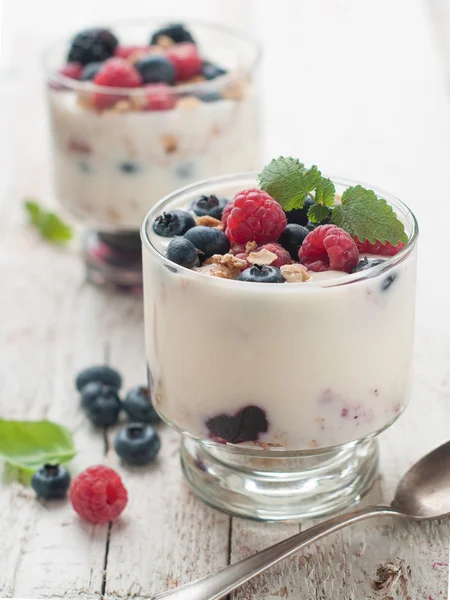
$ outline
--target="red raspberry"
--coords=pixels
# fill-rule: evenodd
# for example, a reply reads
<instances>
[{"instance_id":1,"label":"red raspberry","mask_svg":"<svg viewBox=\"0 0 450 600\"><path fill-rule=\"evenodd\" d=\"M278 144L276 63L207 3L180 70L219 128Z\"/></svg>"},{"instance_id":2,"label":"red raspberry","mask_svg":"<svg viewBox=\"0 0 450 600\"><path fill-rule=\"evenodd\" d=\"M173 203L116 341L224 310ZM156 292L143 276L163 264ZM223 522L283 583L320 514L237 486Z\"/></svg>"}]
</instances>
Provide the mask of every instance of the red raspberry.
<instances>
[{"instance_id":1,"label":"red raspberry","mask_svg":"<svg viewBox=\"0 0 450 600\"><path fill-rule=\"evenodd\" d=\"M130 45L122 46L118 45L115 50L115 56L120 58L127 59L136 52L149 52L149 46L137 45Z\"/></svg>"},{"instance_id":2,"label":"red raspberry","mask_svg":"<svg viewBox=\"0 0 450 600\"><path fill-rule=\"evenodd\" d=\"M299 261L309 269L316 272L331 270L336 270L350 273L358 263L359 253L356 244L350 235L342 229L332 224L328 224L319 226L309 233L306 237L299 251Z\"/></svg>"},{"instance_id":3,"label":"red raspberry","mask_svg":"<svg viewBox=\"0 0 450 600\"><path fill-rule=\"evenodd\" d=\"M234 206L233 201L229 201L226 205L223 211L221 219L222 223L226 228L227 224L228 217L232 210ZM245 244L243 244L243 246L244 250L241 251L245 251Z\"/></svg>"},{"instance_id":4,"label":"red raspberry","mask_svg":"<svg viewBox=\"0 0 450 600\"><path fill-rule=\"evenodd\" d=\"M113 469L102 465L97 465L87 469L76 477L72 482L69 493L70 500L74 509L83 519L93 523L103 523L111 521L118 517L122 512L127 504L128 498L127 490L124 486L120 477Z\"/></svg>"},{"instance_id":5,"label":"red raspberry","mask_svg":"<svg viewBox=\"0 0 450 600\"><path fill-rule=\"evenodd\" d=\"M232 242L243 243L254 241L259 244L277 241L286 226L286 216L279 203L274 200L270 195L263 191L255 188L241 191L233 198L231 210L227 204L222 219L226 218L226 234Z\"/></svg>"},{"instance_id":6,"label":"red raspberry","mask_svg":"<svg viewBox=\"0 0 450 600\"><path fill-rule=\"evenodd\" d=\"M173 109L176 103L176 99L171 90L172 88L168 84L162 83L156 83L152 84L148 84L143 87L148 91L147 98L147 104L144 110L152 110L156 111L163 110L168 110Z\"/></svg>"},{"instance_id":7,"label":"red raspberry","mask_svg":"<svg viewBox=\"0 0 450 600\"><path fill-rule=\"evenodd\" d=\"M94 83L101 86L123 88L134 88L140 86L142 82L141 76L131 64L125 59L118 57L114 57L105 61L103 68L94 76ZM126 95L116 94L112 94L97 92L94 96L94 105L100 109L110 108L120 100L126 99Z\"/></svg>"},{"instance_id":8,"label":"red raspberry","mask_svg":"<svg viewBox=\"0 0 450 600\"><path fill-rule=\"evenodd\" d=\"M79 80L82 72L83 71L83 67L80 63L76 62L69 62L61 69L60 69L59 73L64 76L77 80Z\"/></svg>"},{"instance_id":9,"label":"red raspberry","mask_svg":"<svg viewBox=\"0 0 450 600\"><path fill-rule=\"evenodd\" d=\"M281 246L280 244L276 243L269 243L264 245L257 248L257 252L263 249L267 249L267 250L276 254L278 258L273 262L272 262L270 266L278 267L278 268L284 265L293 263L291 257L288 251Z\"/></svg>"},{"instance_id":10,"label":"red raspberry","mask_svg":"<svg viewBox=\"0 0 450 600\"><path fill-rule=\"evenodd\" d=\"M200 73L203 64L195 44L188 42L183 42L171 46L167 51L167 57L171 60L175 67L177 81L186 81L192 78L196 75Z\"/></svg>"},{"instance_id":11,"label":"red raspberry","mask_svg":"<svg viewBox=\"0 0 450 600\"><path fill-rule=\"evenodd\" d=\"M404 243L400 242L395 246L387 242L383 245L380 241L376 241L374 244L370 244L368 240L360 242L356 236L354 239L359 250L360 254L375 254L387 256L392 256L399 252L405 245Z\"/></svg>"}]
</instances>

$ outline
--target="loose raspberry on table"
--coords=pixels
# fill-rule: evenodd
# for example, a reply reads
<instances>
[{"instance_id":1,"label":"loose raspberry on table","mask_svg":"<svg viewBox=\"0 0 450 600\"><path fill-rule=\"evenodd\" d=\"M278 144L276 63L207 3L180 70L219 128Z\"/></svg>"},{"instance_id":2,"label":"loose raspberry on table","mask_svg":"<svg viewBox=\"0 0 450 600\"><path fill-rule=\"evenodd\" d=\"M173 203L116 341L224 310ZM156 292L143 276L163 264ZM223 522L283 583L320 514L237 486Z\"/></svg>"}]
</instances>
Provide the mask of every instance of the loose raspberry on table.
<instances>
[{"instance_id":1,"label":"loose raspberry on table","mask_svg":"<svg viewBox=\"0 0 450 600\"><path fill-rule=\"evenodd\" d=\"M368 240L360 242L356 236L354 239L359 250L360 254L376 254L386 256L392 256L398 253L406 245L400 241L396 246L394 246L388 242L384 244L377 240L374 244L370 244Z\"/></svg>"},{"instance_id":2,"label":"loose raspberry on table","mask_svg":"<svg viewBox=\"0 0 450 600\"><path fill-rule=\"evenodd\" d=\"M171 61L175 67L177 81L186 81L190 79L201 72L203 62L199 55L196 45L188 42L183 42L172 46L167 50L166 55Z\"/></svg>"},{"instance_id":3,"label":"loose raspberry on table","mask_svg":"<svg viewBox=\"0 0 450 600\"><path fill-rule=\"evenodd\" d=\"M176 99L171 90L172 88L168 84L162 83L155 83L153 84L148 84L144 86L146 91L146 101L145 110L152 110L156 111L173 109L176 104Z\"/></svg>"},{"instance_id":4,"label":"loose raspberry on table","mask_svg":"<svg viewBox=\"0 0 450 600\"><path fill-rule=\"evenodd\" d=\"M243 243L254 241L259 244L277 241L286 226L286 216L279 203L264 191L255 188L241 191L233 198L231 209L228 204L224 210L222 220L226 222L226 234L232 242Z\"/></svg>"},{"instance_id":5,"label":"loose raspberry on table","mask_svg":"<svg viewBox=\"0 0 450 600\"><path fill-rule=\"evenodd\" d=\"M83 67L80 63L76 62L70 62L60 69L59 73L64 76L68 77L72 79L79 80L83 71Z\"/></svg>"},{"instance_id":6,"label":"loose raspberry on table","mask_svg":"<svg viewBox=\"0 0 450 600\"><path fill-rule=\"evenodd\" d=\"M80 516L83 519L93 523L103 523L111 521L117 518L122 512L127 504L128 498L127 490L124 486L120 477L113 469L102 465L99 465L90 467L76 477L72 482L69 493L70 500L74 509Z\"/></svg>"},{"instance_id":7,"label":"loose raspberry on table","mask_svg":"<svg viewBox=\"0 0 450 600\"><path fill-rule=\"evenodd\" d=\"M310 270L316 272L331 270L336 270L351 273L358 262L359 254L356 244L350 235L345 231L335 225L329 224L319 226L309 233L306 237L299 251L299 261Z\"/></svg>"}]
</instances>

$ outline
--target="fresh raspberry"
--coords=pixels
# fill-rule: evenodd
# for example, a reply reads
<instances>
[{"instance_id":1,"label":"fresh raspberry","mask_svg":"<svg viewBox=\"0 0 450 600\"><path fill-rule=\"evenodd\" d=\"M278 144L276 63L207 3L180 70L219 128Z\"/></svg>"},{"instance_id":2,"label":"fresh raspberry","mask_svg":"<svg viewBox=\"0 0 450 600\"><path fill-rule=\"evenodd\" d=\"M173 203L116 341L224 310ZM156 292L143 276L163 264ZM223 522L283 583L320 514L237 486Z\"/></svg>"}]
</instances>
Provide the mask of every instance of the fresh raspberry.
<instances>
[{"instance_id":1,"label":"fresh raspberry","mask_svg":"<svg viewBox=\"0 0 450 600\"><path fill-rule=\"evenodd\" d=\"M169 85L164 83L156 83L152 84L148 84L144 86L147 92L147 102L145 110L155 110L153 111L168 110L173 109L176 103L176 99Z\"/></svg>"},{"instance_id":2,"label":"fresh raspberry","mask_svg":"<svg viewBox=\"0 0 450 600\"><path fill-rule=\"evenodd\" d=\"M322 225L317 227L307 235L299 251L299 261L309 269L316 272L331 270L336 270L350 273L358 263L359 253L356 244L350 235L342 229L332 224Z\"/></svg>"},{"instance_id":3,"label":"fresh raspberry","mask_svg":"<svg viewBox=\"0 0 450 600\"><path fill-rule=\"evenodd\" d=\"M257 247L253 252L258 252L265 249L275 254L278 258L273 261L270 265L279 268L284 265L292 263L291 257L288 251L283 248L280 244L276 243L269 243ZM241 251L242 245L235 245L235 249L236 248L240 250L235 254L236 258L244 260L248 260L249 253L245 249ZM247 266L251 266L250 261Z\"/></svg>"},{"instance_id":4,"label":"fresh raspberry","mask_svg":"<svg viewBox=\"0 0 450 600\"><path fill-rule=\"evenodd\" d=\"M222 222L225 227L227 226L227 221L230 214L234 206L233 201L229 201L226 205L223 211L221 219ZM245 251L245 242L242 246L244 250L241 251Z\"/></svg>"},{"instance_id":5,"label":"fresh raspberry","mask_svg":"<svg viewBox=\"0 0 450 600\"><path fill-rule=\"evenodd\" d=\"M59 73L64 76L77 80L79 80L81 76L82 70L83 72L83 67L80 63L76 62L68 62L64 67L60 69Z\"/></svg>"},{"instance_id":6,"label":"fresh raspberry","mask_svg":"<svg viewBox=\"0 0 450 600\"><path fill-rule=\"evenodd\" d=\"M103 523L111 521L118 517L124 509L128 500L128 495L120 477L113 469L102 465L98 465L90 467L76 477L72 482L69 493L70 500L74 509L83 519L93 523Z\"/></svg>"},{"instance_id":7,"label":"fresh raspberry","mask_svg":"<svg viewBox=\"0 0 450 600\"><path fill-rule=\"evenodd\" d=\"M166 55L171 61L175 67L177 81L186 81L190 79L201 72L203 63L198 53L197 47L192 43L185 42L176 44L168 48Z\"/></svg>"},{"instance_id":8,"label":"fresh raspberry","mask_svg":"<svg viewBox=\"0 0 450 600\"><path fill-rule=\"evenodd\" d=\"M130 45L122 46L118 45L115 50L115 56L125 59L129 59L134 53L141 52L149 52L150 50L149 46L137 45Z\"/></svg>"},{"instance_id":9,"label":"fresh raspberry","mask_svg":"<svg viewBox=\"0 0 450 600\"><path fill-rule=\"evenodd\" d=\"M404 243L400 242L395 246L387 242L383 245L380 241L376 241L374 244L370 244L368 240L360 242L356 236L354 239L359 250L360 254L376 254L386 256L392 256L398 253L405 245Z\"/></svg>"},{"instance_id":10,"label":"fresh raspberry","mask_svg":"<svg viewBox=\"0 0 450 600\"><path fill-rule=\"evenodd\" d=\"M270 195L263 191L255 188L241 191L233 198L231 211L227 205L224 212L227 227L226 234L232 242L243 243L254 241L259 244L277 241L286 226L286 216L279 203L273 199Z\"/></svg>"},{"instance_id":11,"label":"fresh raspberry","mask_svg":"<svg viewBox=\"0 0 450 600\"><path fill-rule=\"evenodd\" d=\"M135 68L130 63L124 59L119 57L114 57L105 61L102 69L98 72L94 78L94 83L101 86L124 88L134 88L140 86L142 82L142 78Z\"/></svg>"}]
</instances>

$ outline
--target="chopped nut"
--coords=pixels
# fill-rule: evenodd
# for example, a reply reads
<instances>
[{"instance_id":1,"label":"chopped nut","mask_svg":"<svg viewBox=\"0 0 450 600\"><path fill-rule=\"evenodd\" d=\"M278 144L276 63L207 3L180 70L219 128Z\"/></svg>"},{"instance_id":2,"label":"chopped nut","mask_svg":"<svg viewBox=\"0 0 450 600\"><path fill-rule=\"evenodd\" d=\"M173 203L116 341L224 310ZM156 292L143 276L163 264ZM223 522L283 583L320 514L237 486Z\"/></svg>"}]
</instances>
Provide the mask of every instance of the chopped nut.
<instances>
[{"instance_id":1,"label":"chopped nut","mask_svg":"<svg viewBox=\"0 0 450 600\"><path fill-rule=\"evenodd\" d=\"M304 282L309 280L311 277L309 270L305 266L298 263L293 263L295 264L290 264L281 266L280 269L284 278L285 278L288 283Z\"/></svg>"},{"instance_id":2,"label":"chopped nut","mask_svg":"<svg viewBox=\"0 0 450 600\"><path fill-rule=\"evenodd\" d=\"M164 147L166 153L168 154L172 154L177 151L178 145L177 138L174 136L169 134L165 134L161 136L161 140Z\"/></svg>"},{"instance_id":3,"label":"chopped nut","mask_svg":"<svg viewBox=\"0 0 450 600\"><path fill-rule=\"evenodd\" d=\"M89 93L85 91L78 91L77 94L77 104L81 107L85 109L89 109L92 110L94 109L93 98L93 94Z\"/></svg>"},{"instance_id":4,"label":"chopped nut","mask_svg":"<svg viewBox=\"0 0 450 600\"><path fill-rule=\"evenodd\" d=\"M197 225L215 228L222 230L224 229L224 226L221 221L211 216L207 215L203 216L196 217L196 221Z\"/></svg>"},{"instance_id":5,"label":"chopped nut","mask_svg":"<svg viewBox=\"0 0 450 600\"><path fill-rule=\"evenodd\" d=\"M148 101L146 97L141 94L137 94L139 95L134 95L130 96L129 101L131 108L135 110L142 110L146 109L148 105Z\"/></svg>"},{"instance_id":6,"label":"chopped nut","mask_svg":"<svg viewBox=\"0 0 450 600\"><path fill-rule=\"evenodd\" d=\"M193 270L204 273L204 274L221 278L232 279L237 279L242 270L246 268L247 264L246 260L239 259L231 254L220 255L216 254L206 260L203 266Z\"/></svg>"},{"instance_id":7,"label":"chopped nut","mask_svg":"<svg viewBox=\"0 0 450 600\"><path fill-rule=\"evenodd\" d=\"M210 264L208 265L204 265L201 267L195 268L194 270L203 274L216 277L228 279L236 279L241 271L237 270L231 269L223 265Z\"/></svg>"},{"instance_id":8,"label":"chopped nut","mask_svg":"<svg viewBox=\"0 0 450 600\"><path fill-rule=\"evenodd\" d=\"M165 35L159 35L157 38L156 42L157 46L159 46L165 49L172 47L175 43L173 39Z\"/></svg>"},{"instance_id":9,"label":"chopped nut","mask_svg":"<svg viewBox=\"0 0 450 600\"><path fill-rule=\"evenodd\" d=\"M264 248L256 252L250 252L247 259L250 263L258 265L270 265L278 258L276 254Z\"/></svg>"},{"instance_id":10,"label":"chopped nut","mask_svg":"<svg viewBox=\"0 0 450 600\"><path fill-rule=\"evenodd\" d=\"M131 102L128 100L119 100L110 110L115 113L123 113L128 112L133 109L132 108Z\"/></svg>"},{"instance_id":11,"label":"chopped nut","mask_svg":"<svg viewBox=\"0 0 450 600\"><path fill-rule=\"evenodd\" d=\"M177 101L177 108L181 109L182 110L194 110L198 108L201 104L201 100L198 98L192 96L189 96L181 98Z\"/></svg>"},{"instance_id":12,"label":"chopped nut","mask_svg":"<svg viewBox=\"0 0 450 600\"><path fill-rule=\"evenodd\" d=\"M254 241L249 241L251 242L247 242L245 248L245 252L250 253L257 249L258 244Z\"/></svg>"},{"instance_id":13,"label":"chopped nut","mask_svg":"<svg viewBox=\"0 0 450 600\"><path fill-rule=\"evenodd\" d=\"M241 100L245 97L246 93L246 84L243 80L239 80L232 83L225 88L222 92L222 97L231 100Z\"/></svg>"},{"instance_id":14,"label":"chopped nut","mask_svg":"<svg viewBox=\"0 0 450 600\"><path fill-rule=\"evenodd\" d=\"M237 269L241 270L247 268L247 261L243 259L240 259L233 255L229 253L222 255L216 254L206 260L204 264L215 264L225 266L229 268Z\"/></svg>"}]
</instances>

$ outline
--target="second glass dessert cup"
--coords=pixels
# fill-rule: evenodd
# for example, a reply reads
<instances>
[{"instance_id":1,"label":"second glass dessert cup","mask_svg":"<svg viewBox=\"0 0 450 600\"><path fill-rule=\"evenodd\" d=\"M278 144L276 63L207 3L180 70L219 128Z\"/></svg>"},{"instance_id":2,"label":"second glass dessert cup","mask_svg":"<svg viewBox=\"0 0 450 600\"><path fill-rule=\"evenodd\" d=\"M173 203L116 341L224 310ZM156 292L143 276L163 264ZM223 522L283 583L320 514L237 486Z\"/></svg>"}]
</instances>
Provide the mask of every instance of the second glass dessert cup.
<instances>
[{"instance_id":1,"label":"second glass dessert cup","mask_svg":"<svg viewBox=\"0 0 450 600\"><path fill-rule=\"evenodd\" d=\"M393 423L406 406L409 394L414 320L417 225L414 215L402 202L383 192L374 191L391 205L405 227L409 243L397 254L371 269L335 278L288 284L253 283L216 278L178 266L163 256L168 241L152 232L152 221L161 213L176 208L187 209L197 196L213 194L230 198L239 190L256 187L255 174L241 174L204 181L167 196L148 213L142 228L146 346L150 388L154 404L162 417L182 434L181 460L187 481L200 498L212 506L240 516L266 520L290 520L324 515L344 508L358 501L370 489L377 472L377 435ZM340 193L354 182L333 180Z\"/></svg>"},{"instance_id":2,"label":"second glass dessert cup","mask_svg":"<svg viewBox=\"0 0 450 600\"><path fill-rule=\"evenodd\" d=\"M69 77L61 70L67 59L71 39L64 40L47 49L45 56L47 92L51 129L52 153L55 193L61 206L88 228L84 241L83 253L89 279L95 283L138 292L142 287L141 250L139 229L146 212L164 195L182 186L201 179L242 169L258 169L260 160L260 140L259 99L256 76L260 60L260 47L250 38L238 31L214 23L186 22L186 26L193 35L202 60L221 67L224 73L209 79L199 75L168 87L147 87L125 88L107 87ZM149 44L150 34L166 23L162 18L113 24L110 28L124 47L142 47Z\"/></svg>"}]
</instances>

